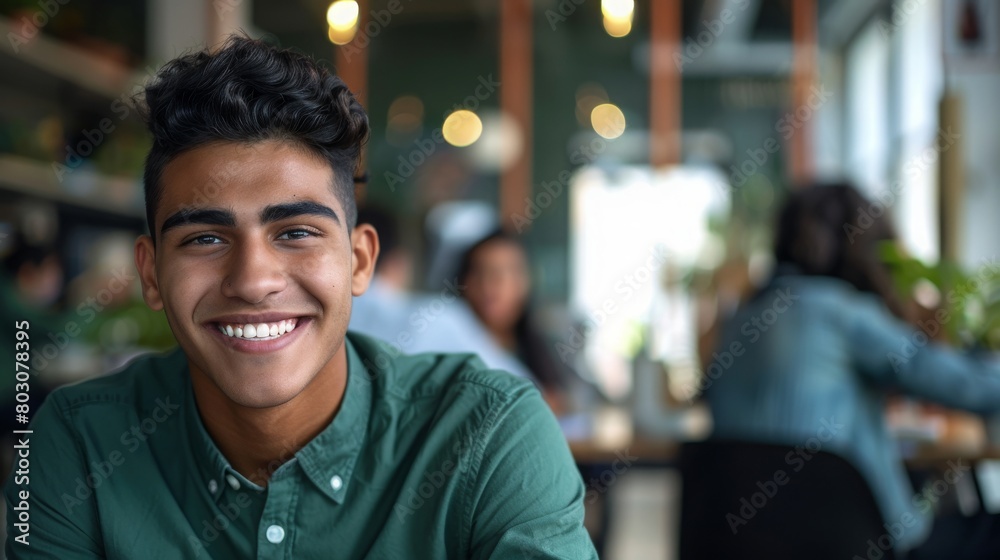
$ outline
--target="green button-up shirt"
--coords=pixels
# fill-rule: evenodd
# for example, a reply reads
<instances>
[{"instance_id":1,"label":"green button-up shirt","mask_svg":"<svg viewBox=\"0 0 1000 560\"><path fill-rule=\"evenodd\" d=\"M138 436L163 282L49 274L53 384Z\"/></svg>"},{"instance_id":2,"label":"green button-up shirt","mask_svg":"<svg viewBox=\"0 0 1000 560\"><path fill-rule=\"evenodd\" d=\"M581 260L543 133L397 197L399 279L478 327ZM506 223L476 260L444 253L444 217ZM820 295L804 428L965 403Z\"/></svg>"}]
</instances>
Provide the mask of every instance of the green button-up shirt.
<instances>
[{"instance_id":1,"label":"green button-up shirt","mask_svg":"<svg viewBox=\"0 0 1000 560\"><path fill-rule=\"evenodd\" d=\"M19 479L16 466L5 488L8 512L7 558L226 559L259 558L316 559L562 558L575 560L598 558L582 524L584 487L554 417L530 382L488 369L473 355L400 355L374 339L348 334L348 381L341 408L330 425L299 451L289 450L285 462L276 462L267 487L258 486L234 470L206 432L194 400L186 358L182 351L140 358L119 373L58 389L35 414L28 437L30 469Z\"/></svg>"}]
</instances>

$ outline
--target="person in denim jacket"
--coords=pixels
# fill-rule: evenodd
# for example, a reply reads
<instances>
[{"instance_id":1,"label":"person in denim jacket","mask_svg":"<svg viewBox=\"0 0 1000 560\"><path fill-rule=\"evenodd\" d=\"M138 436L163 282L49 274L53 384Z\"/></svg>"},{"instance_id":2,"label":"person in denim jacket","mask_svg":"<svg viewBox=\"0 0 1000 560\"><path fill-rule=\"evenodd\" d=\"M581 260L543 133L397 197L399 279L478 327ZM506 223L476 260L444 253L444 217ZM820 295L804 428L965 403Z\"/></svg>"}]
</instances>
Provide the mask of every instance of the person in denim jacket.
<instances>
[{"instance_id":1,"label":"person in denim jacket","mask_svg":"<svg viewBox=\"0 0 1000 560\"><path fill-rule=\"evenodd\" d=\"M718 349L738 348L738 354L711 369L719 373L704 393L714 416L714 437L791 445L817 445L850 461L870 484L897 553L911 552L909 558L926 558L930 549L946 548L950 558L962 557L962 548L997 547L995 542L969 542L972 526L939 522L932 532L933 504L911 487L897 445L889 433L884 414L888 394L901 393L954 408L985 414L1000 410L1000 367L929 341L925 334L904 321L905 309L893 293L889 268L879 259L878 244L896 239L887 215L873 218L870 203L850 185L832 184L797 190L790 195L778 218L775 248L776 268L770 282L724 324L717 342ZM982 516L975 522L994 524L993 516Z\"/></svg>"}]
</instances>

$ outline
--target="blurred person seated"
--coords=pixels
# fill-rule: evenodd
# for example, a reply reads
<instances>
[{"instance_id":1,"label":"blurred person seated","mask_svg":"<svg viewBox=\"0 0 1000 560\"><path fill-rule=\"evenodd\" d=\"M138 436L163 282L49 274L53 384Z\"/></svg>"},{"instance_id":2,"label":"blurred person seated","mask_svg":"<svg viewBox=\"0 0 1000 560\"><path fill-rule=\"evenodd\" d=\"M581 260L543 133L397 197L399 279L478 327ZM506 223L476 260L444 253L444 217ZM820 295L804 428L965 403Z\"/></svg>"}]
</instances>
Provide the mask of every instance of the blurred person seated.
<instances>
[{"instance_id":1,"label":"blurred person seated","mask_svg":"<svg viewBox=\"0 0 1000 560\"><path fill-rule=\"evenodd\" d=\"M379 254L376 262L374 275L366 292L354 298L349 329L385 341L400 353L413 354L427 352L466 352L478 355L488 367L509 372L519 377L532 378L530 372L516 359L505 352L492 338L460 297L460 284L456 279L445 281L439 293L422 295L411 292L413 273L413 258L408 248L401 241L398 220L391 212L369 205L358 210L358 224L370 224L379 235Z\"/></svg>"},{"instance_id":2,"label":"blurred person seated","mask_svg":"<svg viewBox=\"0 0 1000 560\"><path fill-rule=\"evenodd\" d=\"M545 338L535 325L530 306L531 281L526 250L517 237L501 230L487 236L470 247L461 258L458 275L459 284L462 288L462 294L474 313L495 343L522 363L540 386L546 401L557 414L563 414L568 407L567 394L570 373L553 355Z\"/></svg>"},{"instance_id":3,"label":"blurred person seated","mask_svg":"<svg viewBox=\"0 0 1000 560\"><path fill-rule=\"evenodd\" d=\"M910 550L909 558L937 557L938 551L947 550L947 558L997 557L1000 528L994 518L933 521L926 505L915 498L896 444L886 427L885 406L888 394L899 392L954 408L986 414L1000 410L1000 368L932 342L901 359L901 351L918 331L904 321L904 307L892 291L889 268L879 260L879 244L897 239L885 214L870 224L859 223L860 209L869 207L868 201L848 184L815 185L790 194L778 218L774 254L777 264L772 278L720 330L715 363L723 372L709 383L705 395L712 411L714 430L712 438L799 446L812 439L822 441L822 451L834 453L849 461L867 480L887 526L903 528L890 536L898 555ZM972 537L983 524L997 529ZM857 555L867 554L862 544Z\"/></svg>"},{"instance_id":4,"label":"blurred person seated","mask_svg":"<svg viewBox=\"0 0 1000 560\"><path fill-rule=\"evenodd\" d=\"M148 233L135 240L134 257L145 303L165 315L180 347L169 353L139 357L119 372L54 390L32 419L30 483L9 476L4 489L7 509L30 503L30 526L8 519L7 558L236 558L471 559L534 557L594 560L597 556L583 526L584 484L572 476L574 462L557 422L531 382L489 369L473 355L399 355L383 342L347 330L353 298L367 289L378 253L378 235L369 224L356 225L355 175L370 129L366 113L342 80L307 55L237 35L219 47L186 54L167 63L145 86L141 112L154 139L143 170Z\"/></svg>"},{"instance_id":5,"label":"blurred person seated","mask_svg":"<svg viewBox=\"0 0 1000 560\"><path fill-rule=\"evenodd\" d=\"M64 273L58 253L54 247L29 243L22 235L16 233L13 237L12 248L3 259L4 278L2 282L5 297L11 298L10 304L37 310L50 310L63 293Z\"/></svg>"}]
</instances>

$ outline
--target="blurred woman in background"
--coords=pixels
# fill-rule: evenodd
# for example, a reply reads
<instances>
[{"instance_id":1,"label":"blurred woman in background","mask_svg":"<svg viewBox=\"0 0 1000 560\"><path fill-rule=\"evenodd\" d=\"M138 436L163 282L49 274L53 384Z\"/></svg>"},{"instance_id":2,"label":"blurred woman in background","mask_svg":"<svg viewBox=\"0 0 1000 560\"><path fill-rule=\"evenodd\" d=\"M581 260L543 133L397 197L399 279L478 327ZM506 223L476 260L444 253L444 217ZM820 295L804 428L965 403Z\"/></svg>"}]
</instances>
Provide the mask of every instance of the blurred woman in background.
<instances>
[{"instance_id":1,"label":"blurred woman in background","mask_svg":"<svg viewBox=\"0 0 1000 560\"><path fill-rule=\"evenodd\" d=\"M897 239L885 213L869 221L871 204L849 184L816 185L792 192L779 215L774 252L777 267L771 280L723 328L716 348L727 349L738 343L745 349L708 388L705 395L713 414L715 438L799 446L811 438L833 432L822 448L849 460L867 480L887 524L910 520L902 535L893 535L897 552L916 548L908 558L938 557L937 551L947 550L949 558L975 557L984 547L996 553L996 530L988 542L974 540L971 525L937 521L931 536L931 520L925 508L919 510L895 442L888 431L884 415L886 396L894 390L954 408L984 413L1000 410L1000 369L932 342L905 322L906 311L893 292L890 271L880 258L880 244Z\"/></svg>"},{"instance_id":2,"label":"blurred woman in background","mask_svg":"<svg viewBox=\"0 0 1000 560\"><path fill-rule=\"evenodd\" d=\"M458 280L463 296L496 343L524 364L539 385L545 400L557 415L565 413L566 403L567 377L562 365L555 360L544 337L534 325L529 306L531 282L527 254L517 237L499 230L477 242L465 252L460 262Z\"/></svg>"}]
</instances>

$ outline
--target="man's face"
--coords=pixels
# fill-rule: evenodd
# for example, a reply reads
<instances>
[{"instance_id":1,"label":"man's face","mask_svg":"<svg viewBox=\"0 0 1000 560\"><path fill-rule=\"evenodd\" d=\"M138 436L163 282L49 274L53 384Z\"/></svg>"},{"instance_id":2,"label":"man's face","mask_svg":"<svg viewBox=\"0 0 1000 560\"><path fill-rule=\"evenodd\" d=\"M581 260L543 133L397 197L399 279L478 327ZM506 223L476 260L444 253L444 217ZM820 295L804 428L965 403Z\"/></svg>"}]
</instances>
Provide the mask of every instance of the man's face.
<instances>
[{"instance_id":1,"label":"man's face","mask_svg":"<svg viewBox=\"0 0 1000 560\"><path fill-rule=\"evenodd\" d=\"M252 144L216 143L184 152L165 167L162 177L162 196L155 215L156 245L146 236L137 241L136 258L147 303L154 309L164 309L173 332L191 362L193 375L202 374L233 402L251 408L283 405L303 391L317 375L331 367L333 355L341 348L349 319L352 297L365 291L372 268L366 256L373 248L368 230L352 241L343 207L332 189L333 173L326 161L296 145L276 140Z\"/></svg>"}]
</instances>

